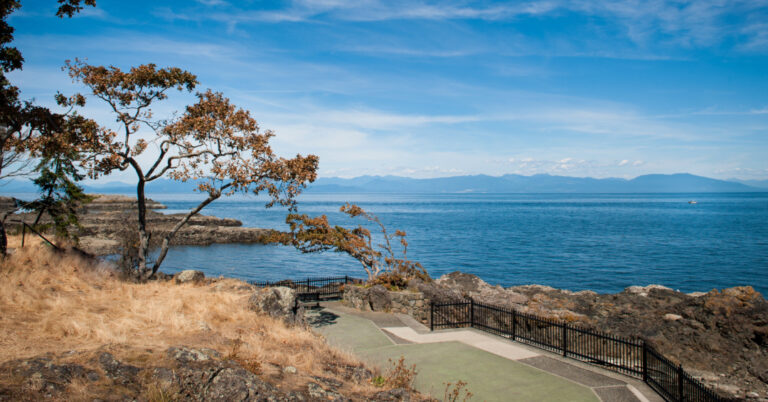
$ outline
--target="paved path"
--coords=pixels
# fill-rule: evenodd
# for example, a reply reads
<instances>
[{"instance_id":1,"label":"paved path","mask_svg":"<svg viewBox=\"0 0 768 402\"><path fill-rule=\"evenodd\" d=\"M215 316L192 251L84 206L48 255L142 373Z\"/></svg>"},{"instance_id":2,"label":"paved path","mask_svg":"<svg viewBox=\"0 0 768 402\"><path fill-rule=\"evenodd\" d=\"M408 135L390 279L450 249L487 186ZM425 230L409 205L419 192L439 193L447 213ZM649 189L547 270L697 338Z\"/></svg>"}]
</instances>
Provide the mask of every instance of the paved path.
<instances>
[{"instance_id":1,"label":"paved path","mask_svg":"<svg viewBox=\"0 0 768 402\"><path fill-rule=\"evenodd\" d=\"M662 400L641 382L574 362L564 361L551 354L475 330L447 330L431 332L408 315L365 312L347 308L338 303L327 303L322 310L310 313L313 326L333 345L350 351L369 363L386 370L390 359L396 362L402 355L408 365L415 364L418 371L415 388L438 398L443 398L446 382L466 381L476 401L599 401L654 402Z\"/></svg>"}]
</instances>

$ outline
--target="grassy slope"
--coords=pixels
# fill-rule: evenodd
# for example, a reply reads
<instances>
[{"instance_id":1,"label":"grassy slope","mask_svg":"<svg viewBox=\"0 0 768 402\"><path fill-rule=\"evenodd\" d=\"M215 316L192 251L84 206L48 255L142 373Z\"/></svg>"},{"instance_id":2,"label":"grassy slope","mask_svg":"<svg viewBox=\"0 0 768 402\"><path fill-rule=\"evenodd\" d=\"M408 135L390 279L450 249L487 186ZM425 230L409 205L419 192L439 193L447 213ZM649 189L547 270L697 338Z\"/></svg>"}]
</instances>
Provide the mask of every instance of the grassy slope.
<instances>
[{"instance_id":1,"label":"grassy slope","mask_svg":"<svg viewBox=\"0 0 768 402\"><path fill-rule=\"evenodd\" d=\"M172 282L159 282L136 284L120 281L110 267L69 254L55 253L40 245L18 250L0 264L0 363L14 359L27 358L47 353L58 354L72 350L87 352L107 347L128 360L136 351L161 350L178 345L213 348L226 355L238 339L242 342L237 355L243 359L260 361L263 368L293 366L303 375L289 380L283 387L293 388L301 386L301 378L308 380L313 375L333 377L327 370L329 364L361 365L352 356L331 347L320 337L307 330L287 327L280 321L255 313L247 308L247 300L253 290L244 283L230 278L203 285L177 285ZM366 384L347 384L343 388L358 395L381 390ZM282 377L278 369L275 378L263 378L278 385Z\"/></svg>"}]
</instances>

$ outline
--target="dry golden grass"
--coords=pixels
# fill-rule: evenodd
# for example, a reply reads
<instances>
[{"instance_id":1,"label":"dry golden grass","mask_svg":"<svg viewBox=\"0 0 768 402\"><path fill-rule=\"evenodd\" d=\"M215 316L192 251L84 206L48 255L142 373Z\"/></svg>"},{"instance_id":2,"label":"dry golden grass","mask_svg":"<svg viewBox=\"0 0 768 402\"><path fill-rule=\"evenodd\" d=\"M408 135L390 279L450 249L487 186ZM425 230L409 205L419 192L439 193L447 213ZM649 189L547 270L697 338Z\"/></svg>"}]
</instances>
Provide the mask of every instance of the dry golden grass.
<instances>
[{"instance_id":1,"label":"dry golden grass","mask_svg":"<svg viewBox=\"0 0 768 402\"><path fill-rule=\"evenodd\" d=\"M48 352L58 353L70 350L89 351L107 345L120 345L132 350L161 350L176 345L213 348L226 355L238 341L237 351L238 357L281 366L294 366L302 373L327 376L323 366L330 362L352 365L360 365L353 357L330 347L319 337L308 330L286 327L282 322L251 311L246 307L250 291L242 288L243 282L226 280L207 285L176 285L172 281L135 284L120 281L109 266L68 254L54 252L43 246L19 248L0 265L0 362L39 355Z\"/></svg>"},{"instance_id":2,"label":"dry golden grass","mask_svg":"<svg viewBox=\"0 0 768 402\"><path fill-rule=\"evenodd\" d=\"M13 249L21 247L22 237L21 235L8 235L7 238L7 246L9 249ZM33 234L27 233L27 237L26 235L24 241L25 246L38 246L45 242L38 237Z\"/></svg>"}]
</instances>

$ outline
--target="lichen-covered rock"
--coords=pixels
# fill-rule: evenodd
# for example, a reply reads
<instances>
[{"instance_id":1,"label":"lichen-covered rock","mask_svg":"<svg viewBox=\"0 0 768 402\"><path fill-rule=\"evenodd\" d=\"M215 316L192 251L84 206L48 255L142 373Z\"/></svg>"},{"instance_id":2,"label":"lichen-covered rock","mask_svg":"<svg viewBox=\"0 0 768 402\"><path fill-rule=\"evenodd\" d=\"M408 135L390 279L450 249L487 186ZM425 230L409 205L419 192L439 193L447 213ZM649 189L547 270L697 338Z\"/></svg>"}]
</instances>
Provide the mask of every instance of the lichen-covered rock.
<instances>
[{"instance_id":1,"label":"lichen-covered rock","mask_svg":"<svg viewBox=\"0 0 768 402\"><path fill-rule=\"evenodd\" d=\"M409 402L411 399L410 392L403 388L397 388L393 389L379 392L374 395L375 401L394 402Z\"/></svg>"},{"instance_id":2,"label":"lichen-covered rock","mask_svg":"<svg viewBox=\"0 0 768 402\"><path fill-rule=\"evenodd\" d=\"M331 401L338 402L347 401L351 401L351 399L345 397L340 394L331 388L326 388L316 383L311 382L307 384L307 390L310 397L316 400Z\"/></svg>"},{"instance_id":3,"label":"lichen-covered rock","mask_svg":"<svg viewBox=\"0 0 768 402\"><path fill-rule=\"evenodd\" d=\"M88 382L99 378L98 374L78 364L57 364L49 357L37 357L30 359L9 361L0 366L1 372L23 379L20 391L41 396L45 398L59 398L72 381L78 379Z\"/></svg>"},{"instance_id":4,"label":"lichen-covered rock","mask_svg":"<svg viewBox=\"0 0 768 402\"><path fill-rule=\"evenodd\" d=\"M505 289L500 286L493 286L487 283L478 277L473 275L456 271L445 275L434 281L439 285L446 287L481 302L501 306L512 307L526 303L529 297L510 289Z\"/></svg>"},{"instance_id":5,"label":"lichen-covered rock","mask_svg":"<svg viewBox=\"0 0 768 402\"><path fill-rule=\"evenodd\" d=\"M304 313L303 308L297 301L296 291L287 287L270 287L256 290L249 299L248 305L251 310L264 313L272 317L279 318L289 324L304 324Z\"/></svg>"},{"instance_id":6,"label":"lichen-covered rock","mask_svg":"<svg viewBox=\"0 0 768 402\"><path fill-rule=\"evenodd\" d=\"M175 281L177 284L194 283L199 283L201 282L206 278L203 272L196 270L184 270L175 275Z\"/></svg>"},{"instance_id":7,"label":"lichen-covered rock","mask_svg":"<svg viewBox=\"0 0 768 402\"><path fill-rule=\"evenodd\" d=\"M134 383L138 383L137 377L140 371L139 368L131 365L125 364L117 360L111 353L104 352L99 355L98 360L101 367L109 378L118 384L125 385Z\"/></svg>"},{"instance_id":8,"label":"lichen-covered rock","mask_svg":"<svg viewBox=\"0 0 768 402\"><path fill-rule=\"evenodd\" d=\"M221 355L216 350L205 348L195 349L182 346L177 347L172 347L166 350L166 355L171 359L183 363L208 361L214 359L220 359Z\"/></svg>"}]
</instances>

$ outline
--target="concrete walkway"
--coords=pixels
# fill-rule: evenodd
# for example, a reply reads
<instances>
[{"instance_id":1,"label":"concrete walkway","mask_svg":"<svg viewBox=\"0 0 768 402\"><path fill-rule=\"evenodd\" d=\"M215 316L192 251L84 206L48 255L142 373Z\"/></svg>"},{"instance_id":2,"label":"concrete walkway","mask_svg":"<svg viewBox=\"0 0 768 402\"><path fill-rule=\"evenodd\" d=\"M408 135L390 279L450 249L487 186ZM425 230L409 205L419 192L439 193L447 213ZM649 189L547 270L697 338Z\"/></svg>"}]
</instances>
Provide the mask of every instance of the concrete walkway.
<instances>
[{"instance_id":1,"label":"concrete walkway","mask_svg":"<svg viewBox=\"0 0 768 402\"><path fill-rule=\"evenodd\" d=\"M415 384L416 389L439 399L443 397L447 382L455 383L460 380L468 383L467 387L476 401L588 401L655 402L663 400L642 382L576 362L569 361L537 349L471 329L431 331L408 315L367 312L363 312L345 307L338 302L324 303L323 309L309 313L309 318L314 328L332 344L355 354L363 360L384 370L403 355L408 366L415 364L418 372Z\"/></svg>"}]
</instances>

